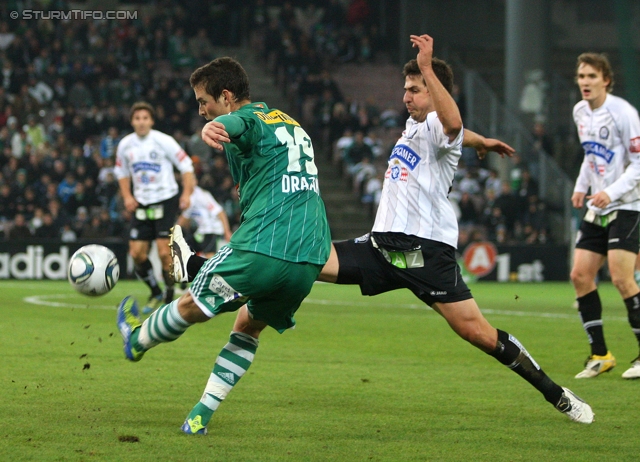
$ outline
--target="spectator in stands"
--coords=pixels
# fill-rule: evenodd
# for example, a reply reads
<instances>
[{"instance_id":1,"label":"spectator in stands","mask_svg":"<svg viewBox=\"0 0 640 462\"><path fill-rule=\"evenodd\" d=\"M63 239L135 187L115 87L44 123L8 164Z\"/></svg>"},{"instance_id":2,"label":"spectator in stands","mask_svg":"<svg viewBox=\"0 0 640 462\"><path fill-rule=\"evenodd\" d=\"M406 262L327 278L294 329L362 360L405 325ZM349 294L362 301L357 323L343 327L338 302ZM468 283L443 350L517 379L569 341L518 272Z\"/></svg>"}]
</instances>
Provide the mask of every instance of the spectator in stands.
<instances>
[{"instance_id":1,"label":"spectator in stands","mask_svg":"<svg viewBox=\"0 0 640 462\"><path fill-rule=\"evenodd\" d=\"M466 226L473 225L479 222L479 215L477 210L476 205L469 192L463 192L458 205L460 211L459 226Z\"/></svg>"},{"instance_id":2,"label":"spectator in stands","mask_svg":"<svg viewBox=\"0 0 640 462\"><path fill-rule=\"evenodd\" d=\"M506 230L509 235L514 235L516 221L519 215L518 204L516 196L512 193L511 188L509 183L505 182L502 185L502 190L500 196L495 199L495 208L500 208L500 215L504 217L504 223L506 227Z\"/></svg>"},{"instance_id":3,"label":"spectator in stands","mask_svg":"<svg viewBox=\"0 0 640 462\"><path fill-rule=\"evenodd\" d=\"M534 138L534 142L533 146L535 151L542 151L547 154L553 157L554 153L553 142L546 132L545 124L540 121L534 122L532 133Z\"/></svg>"},{"instance_id":4,"label":"spectator in stands","mask_svg":"<svg viewBox=\"0 0 640 462\"><path fill-rule=\"evenodd\" d=\"M61 241L67 243L76 241L78 237L75 231L72 227L70 223L65 223L62 229L60 237Z\"/></svg>"},{"instance_id":5,"label":"spectator in stands","mask_svg":"<svg viewBox=\"0 0 640 462\"><path fill-rule=\"evenodd\" d=\"M109 127L107 136L102 139L100 146L100 154L103 159L111 158L111 159L115 158L115 150L118 143L120 139L117 128L114 126Z\"/></svg>"},{"instance_id":6,"label":"spectator in stands","mask_svg":"<svg viewBox=\"0 0 640 462\"><path fill-rule=\"evenodd\" d=\"M349 175L356 175L356 165L360 163L366 156L370 163L373 159L373 153L370 146L364 143L364 133L359 130L355 132L353 143L346 150L344 160L345 168Z\"/></svg>"},{"instance_id":7,"label":"spectator in stands","mask_svg":"<svg viewBox=\"0 0 640 462\"><path fill-rule=\"evenodd\" d=\"M500 195L502 188L502 182L498 175L497 170L493 169L489 169L489 175L485 181L484 186L485 194L489 191L493 191L494 197L496 197Z\"/></svg>"},{"instance_id":8,"label":"spectator in stands","mask_svg":"<svg viewBox=\"0 0 640 462\"><path fill-rule=\"evenodd\" d=\"M101 240L109 237L109 222L104 223L99 215L93 215L88 222L85 223L82 229L81 237L84 239Z\"/></svg>"},{"instance_id":9,"label":"spectator in stands","mask_svg":"<svg viewBox=\"0 0 640 462\"><path fill-rule=\"evenodd\" d=\"M35 115L31 114L27 118L27 125L23 129L26 135L26 142L32 146L32 147L37 148L43 145L46 139L46 135L44 126L40 123L37 123Z\"/></svg>"},{"instance_id":10,"label":"spectator in stands","mask_svg":"<svg viewBox=\"0 0 640 462\"><path fill-rule=\"evenodd\" d=\"M67 204L70 198L75 192L77 182L74 173L70 172L66 172L64 179L60 183L57 190L58 195L63 205Z\"/></svg>"},{"instance_id":11,"label":"spectator in stands","mask_svg":"<svg viewBox=\"0 0 640 462\"><path fill-rule=\"evenodd\" d=\"M55 239L59 238L59 228L55 224L51 213L44 213L42 217L42 225L36 229L34 237L41 239Z\"/></svg>"},{"instance_id":12,"label":"spectator in stands","mask_svg":"<svg viewBox=\"0 0 640 462\"><path fill-rule=\"evenodd\" d=\"M15 215L14 223L9 232L8 237L8 241L22 241L27 240L32 237L31 229L28 226L24 215L20 213Z\"/></svg>"}]
</instances>

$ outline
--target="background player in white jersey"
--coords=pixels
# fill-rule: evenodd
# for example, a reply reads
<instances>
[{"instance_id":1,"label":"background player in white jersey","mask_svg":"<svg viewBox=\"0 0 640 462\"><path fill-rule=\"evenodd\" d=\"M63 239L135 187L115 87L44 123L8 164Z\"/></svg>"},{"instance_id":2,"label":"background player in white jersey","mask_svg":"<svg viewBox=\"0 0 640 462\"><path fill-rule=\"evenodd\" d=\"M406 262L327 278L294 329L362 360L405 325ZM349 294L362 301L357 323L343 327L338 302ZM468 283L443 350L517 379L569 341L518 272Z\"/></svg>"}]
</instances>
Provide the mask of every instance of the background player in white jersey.
<instances>
[{"instance_id":1,"label":"background player in white jersey","mask_svg":"<svg viewBox=\"0 0 640 462\"><path fill-rule=\"evenodd\" d=\"M183 211L178 220L178 224L183 228L188 228L191 220L195 221L197 228L192 234L192 238L187 240L192 248L198 253L207 258L212 257L217 250L218 239L222 238L228 242L231 240L231 231L227 215L222 207L214 198L211 193L197 186L196 186L191 197L189 208Z\"/></svg>"},{"instance_id":2,"label":"background player in white jersey","mask_svg":"<svg viewBox=\"0 0 640 462\"><path fill-rule=\"evenodd\" d=\"M603 333L602 308L595 281L597 273L607 258L612 281L624 300L633 332L640 343L640 290L634 278L634 268L639 248L640 196L640 121L637 111L626 101L609 93L613 86L613 72L605 55L593 53L584 53L578 57L576 79L583 99L574 106L573 115L585 155L572 197L572 206L581 209L587 199L587 210L578 233L571 277L576 293L580 315L591 346L591 354L587 359L584 370L577 374L575 378L590 378L612 369L617 364L614 356L608 351ZM622 378L640 378L640 357L632 360L632 367L623 373Z\"/></svg>"},{"instance_id":3,"label":"background player in white jersey","mask_svg":"<svg viewBox=\"0 0 640 462\"><path fill-rule=\"evenodd\" d=\"M516 338L508 333L494 328L483 316L462 278L455 257L458 233L456 218L447 197L460 156L464 137L464 145L477 148L481 157L488 149L510 155L514 150L498 141L486 139L463 128L459 111L450 93L453 82L453 75L449 66L443 61L433 58L433 40L427 35L411 36L412 45L419 48L417 59L406 64L404 69L405 81L404 101L410 115L406 128L391 154L383 187L382 196L372 233L357 239L334 243L329 259L320 276L320 280L342 284L359 284L364 295L374 295L400 288L407 288L446 319L453 330L461 337L510 368L538 389L550 403L574 421L587 424L593 422L593 413L590 407L568 389L560 387L547 376Z\"/></svg>"},{"instance_id":4,"label":"background player in white jersey","mask_svg":"<svg viewBox=\"0 0 640 462\"><path fill-rule=\"evenodd\" d=\"M159 307L163 301L163 294L155 277L152 265L148 257L151 241L156 241L166 287L164 298L167 303L174 299L174 281L169 275L171 260L169 245L169 231L177 220L179 209L188 209L195 184L192 161L186 153L172 137L152 128L154 121L154 109L146 102L137 102L131 108L130 119L134 132L124 137L117 146L115 173L118 180L126 209L132 213L132 219L129 240L129 252L134 261L136 275L150 287L151 294L144 310L147 314ZM183 185L183 193L179 195L179 187L174 176L174 166L180 171Z\"/></svg>"}]
</instances>

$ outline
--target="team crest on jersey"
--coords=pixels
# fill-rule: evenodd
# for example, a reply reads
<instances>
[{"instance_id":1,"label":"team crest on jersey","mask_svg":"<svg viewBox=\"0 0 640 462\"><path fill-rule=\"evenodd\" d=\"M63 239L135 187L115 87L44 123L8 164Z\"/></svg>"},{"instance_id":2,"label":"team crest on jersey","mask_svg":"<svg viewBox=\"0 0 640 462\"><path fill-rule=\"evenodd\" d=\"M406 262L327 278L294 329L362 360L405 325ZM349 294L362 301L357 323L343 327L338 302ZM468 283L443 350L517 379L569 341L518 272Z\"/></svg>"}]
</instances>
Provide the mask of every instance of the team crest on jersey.
<instances>
[{"instance_id":1,"label":"team crest on jersey","mask_svg":"<svg viewBox=\"0 0 640 462\"><path fill-rule=\"evenodd\" d=\"M154 160L158 158L158 153L154 152L156 151L152 151L149 153L149 157Z\"/></svg>"},{"instance_id":2,"label":"team crest on jersey","mask_svg":"<svg viewBox=\"0 0 640 462\"><path fill-rule=\"evenodd\" d=\"M585 152L585 155L593 155L604 159L607 163L611 163L614 156L614 152L608 149L603 145L599 143L591 141L582 142L582 146Z\"/></svg>"},{"instance_id":3,"label":"team crest on jersey","mask_svg":"<svg viewBox=\"0 0 640 462\"><path fill-rule=\"evenodd\" d=\"M409 173L406 167L402 166L398 160L394 160L390 166L387 170L385 174L385 178L390 179L390 181L395 182L401 181L405 182L409 181L408 180Z\"/></svg>"},{"instance_id":4,"label":"team crest on jersey","mask_svg":"<svg viewBox=\"0 0 640 462\"><path fill-rule=\"evenodd\" d=\"M391 154L390 159L397 159L406 165L409 169L414 170L416 166L420 163L421 157L414 151L409 147L402 144L397 144L394 148Z\"/></svg>"},{"instance_id":5,"label":"team crest on jersey","mask_svg":"<svg viewBox=\"0 0 640 462\"><path fill-rule=\"evenodd\" d=\"M608 139L609 135L609 130L606 126L602 126L604 127L601 127L599 133L599 137L604 140Z\"/></svg>"}]
</instances>

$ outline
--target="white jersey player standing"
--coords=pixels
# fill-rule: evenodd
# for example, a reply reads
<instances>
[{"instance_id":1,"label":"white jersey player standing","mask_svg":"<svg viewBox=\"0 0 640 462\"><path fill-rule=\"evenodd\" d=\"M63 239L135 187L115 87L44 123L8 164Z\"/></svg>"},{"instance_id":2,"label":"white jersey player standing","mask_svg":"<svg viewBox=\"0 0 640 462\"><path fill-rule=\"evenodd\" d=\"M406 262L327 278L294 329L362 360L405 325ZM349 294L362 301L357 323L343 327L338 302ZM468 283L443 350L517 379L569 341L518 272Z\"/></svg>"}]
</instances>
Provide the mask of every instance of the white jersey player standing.
<instances>
[{"instance_id":1,"label":"white jersey player standing","mask_svg":"<svg viewBox=\"0 0 640 462\"><path fill-rule=\"evenodd\" d=\"M458 236L456 217L447 197L460 156L462 145L476 148L481 158L490 150L511 156L513 149L498 140L488 139L464 129L458 107L450 94L453 84L453 72L445 62L432 57L434 41L427 35L411 36L411 41L419 50L417 60L412 60L404 66L405 85L404 102L410 115L406 128L391 154L383 186L382 196L372 233L353 240L337 242L332 246L331 255L320 276L320 280L342 284L358 284L364 295L374 295L400 288L407 288L444 318L458 335L520 375L544 395L547 401L574 421L589 424L594 420L591 407L566 388L561 387L551 380L514 336L491 326L483 316L461 276L455 255Z\"/></svg>"},{"instance_id":2,"label":"white jersey player standing","mask_svg":"<svg viewBox=\"0 0 640 462\"><path fill-rule=\"evenodd\" d=\"M591 347L591 353L585 364L585 368L575 378L591 378L611 370L616 364L615 358L607 348L603 332L602 307L595 280L598 271L607 259L612 281L624 300L632 330L640 344L640 289L634 278L634 269L639 248L640 198L640 120L637 110L623 99L610 94L613 86L613 72L605 54L585 53L577 58L577 81L583 99L574 106L573 115L584 152L584 158L572 197L572 206L581 209L586 204L588 208L578 232L571 279L575 288L580 316ZM622 374L623 378L631 379L640 378L640 358L636 358L629 369Z\"/></svg>"},{"instance_id":3,"label":"white jersey player standing","mask_svg":"<svg viewBox=\"0 0 640 462\"><path fill-rule=\"evenodd\" d=\"M186 229L190 219L196 223L197 227L193 235L192 242L188 242L192 248L207 258L210 258L217 250L217 242L219 238L223 238L227 243L231 238L231 232L227 215L223 208L214 198L211 193L197 186L196 186L192 195L189 208L183 211L178 220L178 224Z\"/></svg>"},{"instance_id":4,"label":"white jersey player standing","mask_svg":"<svg viewBox=\"0 0 640 462\"><path fill-rule=\"evenodd\" d=\"M170 266L172 261L169 246L169 230L176 222L179 209L188 209L195 184L192 160L172 137L153 129L154 113L152 106L143 102L133 104L130 113L130 119L134 132L124 137L117 146L115 173L118 179L125 206L132 215L131 227L129 237L129 252L134 261L136 275L150 287L151 294L144 311L148 313L159 307L163 301L163 294L154 275L153 267L148 257L151 241L156 240L159 256L162 263L163 275L166 286L164 297L166 303L172 302L174 294L174 281L169 275ZM174 166L181 172L183 191L179 196L179 188L174 175Z\"/></svg>"}]
</instances>

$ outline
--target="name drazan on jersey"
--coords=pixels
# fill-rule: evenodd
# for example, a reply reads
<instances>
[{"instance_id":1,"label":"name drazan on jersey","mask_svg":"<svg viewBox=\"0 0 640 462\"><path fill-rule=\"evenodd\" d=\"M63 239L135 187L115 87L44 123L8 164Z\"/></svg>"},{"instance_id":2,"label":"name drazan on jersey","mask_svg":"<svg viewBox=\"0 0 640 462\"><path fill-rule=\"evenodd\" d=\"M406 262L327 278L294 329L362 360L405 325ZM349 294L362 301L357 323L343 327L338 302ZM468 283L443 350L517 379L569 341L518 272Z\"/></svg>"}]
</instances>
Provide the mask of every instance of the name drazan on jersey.
<instances>
[{"instance_id":1,"label":"name drazan on jersey","mask_svg":"<svg viewBox=\"0 0 640 462\"><path fill-rule=\"evenodd\" d=\"M318 194L319 192L317 177L312 176L308 178L303 176L298 177L293 175L282 175L282 193L293 193L298 191L311 190Z\"/></svg>"}]
</instances>

